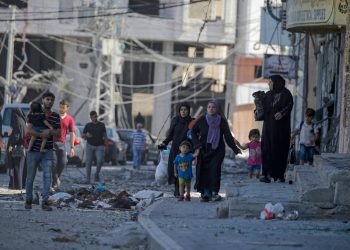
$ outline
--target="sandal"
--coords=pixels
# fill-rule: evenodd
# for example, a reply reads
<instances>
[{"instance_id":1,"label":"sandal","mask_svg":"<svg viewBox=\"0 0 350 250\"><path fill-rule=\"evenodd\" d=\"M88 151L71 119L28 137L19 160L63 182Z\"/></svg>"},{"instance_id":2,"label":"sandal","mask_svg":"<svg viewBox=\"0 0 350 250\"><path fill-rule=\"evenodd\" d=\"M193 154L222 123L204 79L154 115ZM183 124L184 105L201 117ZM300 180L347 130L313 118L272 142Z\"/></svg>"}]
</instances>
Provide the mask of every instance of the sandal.
<instances>
[{"instance_id":1,"label":"sandal","mask_svg":"<svg viewBox=\"0 0 350 250\"><path fill-rule=\"evenodd\" d=\"M276 182L281 183L285 183L285 179L283 178L278 178Z\"/></svg>"},{"instance_id":2,"label":"sandal","mask_svg":"<svg viewBox=\"0 0 350 250\"><path fill-rule=\"evenodd\" d=\"M201 197L200 201L203 202L209 202L209 197L205 196L204 196L202 197Z\"/></svg>"},{"instance_id":3,"label":"sandal","mask_svg":"<svg viewBox=\"0 0 350 250\"><path fill-rule=\"evenodd\" d=\"M269 183L271 182L271 179L267 178L269 177L263 176L264 177L260 178L260 182Z\"/></svg>"}]
</instances>

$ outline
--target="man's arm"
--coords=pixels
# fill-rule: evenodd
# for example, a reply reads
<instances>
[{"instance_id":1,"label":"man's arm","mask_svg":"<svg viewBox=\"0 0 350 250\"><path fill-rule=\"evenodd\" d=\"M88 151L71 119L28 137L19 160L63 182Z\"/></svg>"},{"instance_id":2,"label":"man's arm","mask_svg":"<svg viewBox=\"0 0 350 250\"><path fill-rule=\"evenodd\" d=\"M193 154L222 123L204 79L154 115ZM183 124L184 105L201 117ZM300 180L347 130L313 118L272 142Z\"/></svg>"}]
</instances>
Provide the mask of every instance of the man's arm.
<instances>
[{"instance_id":1,"label":"man's arm","mask_svg":"<svg viewBox=\"0 0 350 250\"><path fill-rule=\"evenodd\" d=\"M72 130L70 133L70 157L73 157L75 154L74 150L75 134Z\"/></svg>"}]
</instances>

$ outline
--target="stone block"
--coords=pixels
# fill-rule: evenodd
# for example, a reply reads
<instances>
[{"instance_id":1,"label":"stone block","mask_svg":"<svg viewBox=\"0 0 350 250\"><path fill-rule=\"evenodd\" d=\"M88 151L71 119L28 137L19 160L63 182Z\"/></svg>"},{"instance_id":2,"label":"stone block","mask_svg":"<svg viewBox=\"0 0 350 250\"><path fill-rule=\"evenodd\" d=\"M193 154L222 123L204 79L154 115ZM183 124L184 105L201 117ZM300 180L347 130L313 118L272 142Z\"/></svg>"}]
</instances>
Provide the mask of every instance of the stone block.
<instances>
[{"instance_id":1,"label":"stone block","mask_svg":"<svg viewBox=\"0 0 350 250\"><path fill-rule=\"evenodd\" d=\"M323 188L319 187L319 188L310 189L305 192L301 194L301 201L305 202L320 203L332 203L334 199L334 193L333 188L329 187L327 188Z\"/></svg>"},{"instance_id":2,"label":"stone block","mask_svg":"<svg viewBox=\"0 0 350 250\"><path fill-rule=\"evenodd\" d=\"M339 181L335 183L334 199L334 203L338 205L350 205L350 182Z\"/></svg>"}]
</instances>

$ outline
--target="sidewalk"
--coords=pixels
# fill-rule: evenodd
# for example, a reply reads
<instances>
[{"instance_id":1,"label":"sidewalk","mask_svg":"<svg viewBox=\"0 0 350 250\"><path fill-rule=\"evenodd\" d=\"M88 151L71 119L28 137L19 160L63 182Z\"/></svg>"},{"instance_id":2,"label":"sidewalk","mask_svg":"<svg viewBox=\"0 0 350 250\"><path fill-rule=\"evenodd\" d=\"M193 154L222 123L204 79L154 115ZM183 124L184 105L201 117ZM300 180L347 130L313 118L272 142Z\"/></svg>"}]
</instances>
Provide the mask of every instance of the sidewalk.
<instances>
[{"instance_id":1,"label":"sidewalk","mask_svg":"<svg viewBox=\"0 0 350 250\"><path fill-rule=\"evenodd\" d=\"M165 198L152 205L145 211L139 215L139 221L148 233L149 241L149 249L198 249L202 250L221 249L325 249L349 249L350 243L350 217L344 217L337 219L320 214L321 210L300 202L298 192L295 185L291 185L284 183L262 183L255 179L249 180L245 175L238 178L233 174L231 180L227 177L222 184L228 196L221 202L201 203L198 198L192 198L191 202L179 202L174 198ZM300 214L300 219L295 221L281 220L258 220L260 212L268 202L276 203L281 202L287 212L296 208ZM229 209L230 217L225 219L217 219L216 212L218 207L224 207Z\"/></svg>"}]
</instances>

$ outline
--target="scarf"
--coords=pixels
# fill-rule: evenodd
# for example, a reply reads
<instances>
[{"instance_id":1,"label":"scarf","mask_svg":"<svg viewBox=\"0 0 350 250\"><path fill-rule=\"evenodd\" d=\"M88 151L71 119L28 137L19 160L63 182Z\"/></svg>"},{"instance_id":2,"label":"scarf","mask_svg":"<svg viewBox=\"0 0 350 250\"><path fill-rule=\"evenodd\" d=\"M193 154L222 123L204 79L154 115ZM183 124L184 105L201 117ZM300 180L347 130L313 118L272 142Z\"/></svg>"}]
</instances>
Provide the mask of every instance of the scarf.
<instances>
[{"instance_id":1,"label":"scarf","mask_svg":"<svg viewBox=\"0 0 350 250\"><path fill-rule=\"evenodd\" d=\"M211 116L207 114L206 115L206 120L208 124L209 128L207 139L207 143L211 143L212 147L213 150L217 149L219 144L220 136L220 130L221 116L216 114L216 115Z\"/></svg>"}]
</instances>

